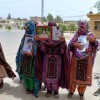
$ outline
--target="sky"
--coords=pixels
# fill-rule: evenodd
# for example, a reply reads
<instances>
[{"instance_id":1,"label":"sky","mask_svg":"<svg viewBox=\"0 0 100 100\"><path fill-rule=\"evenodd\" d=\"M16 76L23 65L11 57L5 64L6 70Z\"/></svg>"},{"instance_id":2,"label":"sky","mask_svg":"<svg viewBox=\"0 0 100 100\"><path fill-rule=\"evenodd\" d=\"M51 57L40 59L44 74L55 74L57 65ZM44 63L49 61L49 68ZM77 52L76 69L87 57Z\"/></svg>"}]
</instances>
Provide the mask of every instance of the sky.
<instances>
[{"instance_id":1,"label":"sky","mask_svg":"<svg viewBox=\"0 0 100 100\"><path fill-rule=\"evenodd\" d=\"M44 16L47 16L48 14L49 13L53 15L55 18L57 15L62 16L60 17L64 19L62 20L72 20L87 19L86 14L87 16L87 13L91 10L94 12L92 13L97 13L97 9L93 7L97 0L44 0ZM28 19L32 16L41 16L41 1L43 0L0 0L0 17L7 18L9 12L11 15L11 17L16 18L28 18Z\"/></svg>"}]
</instances>

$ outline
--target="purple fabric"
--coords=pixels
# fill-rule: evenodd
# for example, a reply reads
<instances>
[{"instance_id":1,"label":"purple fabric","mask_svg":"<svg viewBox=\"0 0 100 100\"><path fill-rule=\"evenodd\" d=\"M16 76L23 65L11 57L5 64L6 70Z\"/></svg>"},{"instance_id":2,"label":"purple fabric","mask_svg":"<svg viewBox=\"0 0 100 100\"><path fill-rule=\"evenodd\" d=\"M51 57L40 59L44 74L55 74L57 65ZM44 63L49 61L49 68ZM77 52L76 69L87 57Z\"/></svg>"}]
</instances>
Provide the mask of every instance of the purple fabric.
<instances>
[{"instance_id":1,"label":"purple fabric","mask_svg":"<svg viewBox=\"0 0 100 100\"><path fill-rule=\"evenodd\" d=\"M48 26L56 26L58 25L54 22L50 22L49 21Z\"/></svg>"},{"instance_id":2,"label":"purple fabric","mask_svg":"<svg viewBox=\"0 0 100 100\"><path fill-rule=\"evenodd\" d=\"M57 65L56 70L56 74L55 72L56 76L57 77L53 78L47 77L47 73L49 69L48 65L48 61L51 56L52 58L52 55L45 55L44 57L43 70L43 79L44 83L58 83L61 73L61 57L58 55L53 55L54 59L55 57L57 61L57 64L56 67Z\"/></svg>"},{"instance_id":3,"label":"purple fabric","mask_svg":"<svg viewBox=\"0 0 100 100\"><path fill-rule=\"evenodd\" d=\"M61 52L60 47L59 49L60 45L58 42L58 44L51 41L50 42L46 42L45 40L44 44L43 44L41 49L43 50L45 54L44 56L43 63L43 79L44 83L58 83L61 73L61 56L59 55ZM48 70L49 72L49 66L48 68L49 64L49 60L52 56L53 57L57 60L55 61L56 63L56 73L55 71L56 77L54 78L49 78L47 75ZM48 50L53 50L53 52L51 51ZM43 49L44 47L44 50Z\"/></svg>"},{"instance_id":4,"label":"purple fabric","mask_svg":"<svg viewBox=\"0 0 100 100\"><path fill-rule=\"evenodd\" d=\"M89 24L85 21L80 21L79 23L79 27L77 32L79 36L80 35L86 35L89 29Z\"/></svg>"},{"instance_id":5,"label":"purple fabric","mask_svg":"<svg viewBox=\"0 0 100 100\"><path fill-rule=\"evenodd\" d=\"M90 42L89 41L89 46L87 50L85 52L81 53L77 52L77 48L75 48L73 47L73 43L77 42L78 40L79 35L77 31L76 33L69 43L69 47L70 49L73 53L75 57L80 58L85 58L89 56L91 53L93 58L93 62L94 64L94 60L95 58L98 45L98 40L97 42L96 38L94 43ZM94 38L94 34L91 32L92 33L88 32L90 33L89 35L87 31L86 35L93 36Z\"/></svg>"},{"instance_id":6,"label":"purple fabric","mask_svg":"<svg viewBox=\"0 0 100 100\"><path fill-rule=\"evenodd\" d=\"M47 83L46 87L47 85L47 90L48 88L51 92L53 90L54 91L58 91L59 87L57 83Z\"/></svg>"},{"instance_id":7,"label":"purple fabric","mask_svg":"<svg viewBox=\"0 0 100 100\"><path fill-rule=\"evenodd\" d=\"M58 86L64 88L68 88L69 82L69 59L67 46L65 42L55 41L50 40L46 40L44 41L37 41L39 42L38 45L36 57L36 61L35 66L36 64L35 71L36 69L35 74L35 75L40 81L44 81L44 83L58 83ZM56 64L56 75L54 76L57 76L50 79L51 78L46 75L48 75L48 71L47 73L49 67L48 66L49 59L50 59L53 58L57 60L53 62L57 63ZM52 69L52 66L51 67Z\"/></svg>"}]
</instances>

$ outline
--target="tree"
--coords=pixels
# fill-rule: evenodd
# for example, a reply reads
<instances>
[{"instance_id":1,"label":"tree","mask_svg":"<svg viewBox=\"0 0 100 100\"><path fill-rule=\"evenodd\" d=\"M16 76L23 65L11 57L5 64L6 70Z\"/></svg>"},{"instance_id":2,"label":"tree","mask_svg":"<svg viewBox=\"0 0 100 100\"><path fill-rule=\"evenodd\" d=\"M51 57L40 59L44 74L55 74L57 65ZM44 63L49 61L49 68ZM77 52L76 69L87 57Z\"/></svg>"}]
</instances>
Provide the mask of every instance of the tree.
<instances>
[{"instance_id":1,"label":"tree","mask_svg":"<svg viewBox=\"0 0 100 100\"><path fill-rule=\"evenodd\" d=\"M21 18L17 18L17 20L21 20Z\"/></svg>"},{"instance_id":2,"label":"tree","mask_svg":"<svg viewBox=\"0 0 100 100\"><path fill-rule=\"evenodd\" d=\"M9 31L13 28L9 25L5 27L7 28L6 29L10 30Z\"/></svg>"},{"instance_id":3,"label":"tree","mask_svg":"<svg viewBox=\"0 0 100 100\"><path fill-rule=\"evenodd\" d=\"M22 27L19 25L16 27L19 29Z\"/></svg>"},{"instance_id":4,"label":"tree","mask_svg":"<svg viewBox=\"0 0 100 100\"><path fill-rule=\"evenodd\" d=\"M2 25L0 23L0 28L2 28Z\"/></svg>"},{"instance_id":5,"label":"tree","mask_svg":"<svg viewBox=\"0 0 100 100\"><path fill-rule=\"evenodd\" d=\"M11 19L11 14L9 13L7 17L7 19Z\"/></svg>"},{"instance_id":6,"label":"tree","mask_svg":"<svg viewBox=\"0 0 100 100\"><path fill-rule=\"evenodd\" d=\"M24 27L21 27L21 30L24 30Z\"/></svg>"},{"instance_id":7,"label":"tree","mask_svg":"<svg viewBox=\"0 0 100 100\"><path fill-rule=\"evenodd\" d=\"M70 23L68 27L68 30L71 31L76 31L77 28L76 27L74 23Z\"/></svg>"},{"instance_id":8,"label":"tree","mask_svg":"<svg viewBox=\"0 0 100 100\"><path fill-rule=\"evenodd\" d=\"M63 31L67 31L67 28L65 24L60 24L59 22L58 26L61 27L62 27L62 31L65 32Z\"/></svg>"},{"instance_id":9,"label":"tree","mask_svg":"<svg viewBox=\"0 0 100 100\"><path fill-rule=\"evenodd\" d=\"M56 23L60 23L63 22L62 18L60 16L56 16L55 21Z\"/></svg>"},{"instance_id":10,"label":"tree","mask_svg":"<svg viewBox=\"0 0 100 100\"><path fill-rule=\"evenodd\" d=\"M46 17L43 17L43 22L46 22L47 21Z\"/></svg>"},{"instance_id":11,"label":"tree","mask_svg":"<svg viewBox=\"0 0 100 100\"><path fill-rule=\"evenodd\" d=\"M98 13L100 14L100 0L99 0L95 3L94 7L97 8Z\"/></svg>"},{"instance_id":12,"label":"tree","mask_svg":"<svg viewBox=\"0 0 100 100\"><path fill-rule=\"evenodd\" d=\"M48 22L52 22L54 19L52 15L52 14L49 13L47 16L47 20Z\"/></svg>"}]
</instances>

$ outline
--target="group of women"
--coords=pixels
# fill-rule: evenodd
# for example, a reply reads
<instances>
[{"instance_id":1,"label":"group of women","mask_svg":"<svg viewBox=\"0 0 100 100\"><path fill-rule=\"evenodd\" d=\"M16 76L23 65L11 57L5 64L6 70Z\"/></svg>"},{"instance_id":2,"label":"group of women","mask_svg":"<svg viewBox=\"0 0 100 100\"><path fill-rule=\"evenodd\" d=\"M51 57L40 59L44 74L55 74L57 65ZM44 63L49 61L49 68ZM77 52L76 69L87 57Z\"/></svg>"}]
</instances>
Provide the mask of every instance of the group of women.
<instances>
[{"instance_id":1,"label":"group of women","mask_svg":"<svg viewBox=\"0 0 100 100\"><path fill-rule=\"evenodd\" d=\"M80 100L85 100L84 95L86 88L92 84L92 71L95 58L98 47L99 42L96 39L95 35L91 32L89 30L89 26L87 22L85 21L80 21L78 24L78 28L72 39L70 40L69 44L67 44L64 37L63 36L59 36L59 40L53 40L50 38L42 40L38 38L40 37L36 34L36 24L32 22L27 22L25 25L25 33L21 41L21 43L18 50L16 58L16 64L17 68L16 70L18 73L20 81L20 83L24 82L24 86L27 94L31 93L32 94L36 97L38 97L38 94L41 89L42 85L42 83L44 83L46 90L46 97L50 97L53 94L56 99L59 98L59 87L64 88L68 90L68 94L67 97L70 98L72 97L77 87L77 89L79 94ZM33 46L32 47L32 51L27 51L24 53L22 53L22 49L25 38L26 35L31 36L34 38L32 42ZM8 69L4 66L8 65L2 61L1 60L4 59L2 55L3 53L1 52L1 48L0 46L0 69L3 65L4 69ZM56 26L58 27L56 23L52 22L48 22L48 26L52 27ZM15 77L14 73L12 72L10 68L7 68L10 70L10 74L6 73L10 76ZM1 79L0 77L0 87L2 87L3 82L3 78Z\"/></svg>"}]
</instances>

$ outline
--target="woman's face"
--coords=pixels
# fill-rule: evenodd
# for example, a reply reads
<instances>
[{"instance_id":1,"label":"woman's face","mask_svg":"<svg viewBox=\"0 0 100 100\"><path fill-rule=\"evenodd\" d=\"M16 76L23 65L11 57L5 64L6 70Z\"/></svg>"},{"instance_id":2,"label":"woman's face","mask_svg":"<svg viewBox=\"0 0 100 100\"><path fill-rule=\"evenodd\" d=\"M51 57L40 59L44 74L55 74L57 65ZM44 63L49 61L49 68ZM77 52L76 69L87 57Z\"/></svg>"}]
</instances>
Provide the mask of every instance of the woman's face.
<instances>
[{"instance_id":1,"label":"woman's face","mask_svg":"<svg viewBox=\"0 0 100 100\"><path fill-rule=\"evenodd\" d=\"M46 34L46 31L44 30L43 29L42 34Z\"/></svg>"},{"instance_id":2,"label":"woman's face","mask_svg":"<svg viewBox=\"0 0 100 100\"><path fill-rule=\"evenodd\" d=\"M34 42L29 41L31 42L28 42L28 46L31 47L32 47L33 43Z\"/></svg>"},{"instance_id":3,"label":"woman's face","mask_svg":"<svg viewBox=\"0 0 100 100\"><path fill-rule=\"evenodd\" d=\"M79 26L78 32L80 33L78 34L84 34L86 30L87 29L83 26Z\"/></svg>"}]
</instances>

